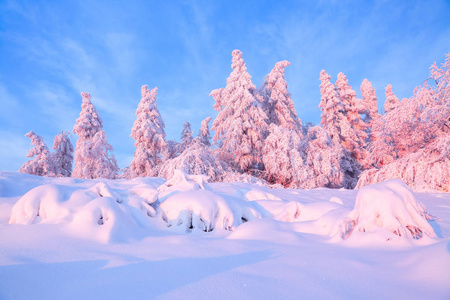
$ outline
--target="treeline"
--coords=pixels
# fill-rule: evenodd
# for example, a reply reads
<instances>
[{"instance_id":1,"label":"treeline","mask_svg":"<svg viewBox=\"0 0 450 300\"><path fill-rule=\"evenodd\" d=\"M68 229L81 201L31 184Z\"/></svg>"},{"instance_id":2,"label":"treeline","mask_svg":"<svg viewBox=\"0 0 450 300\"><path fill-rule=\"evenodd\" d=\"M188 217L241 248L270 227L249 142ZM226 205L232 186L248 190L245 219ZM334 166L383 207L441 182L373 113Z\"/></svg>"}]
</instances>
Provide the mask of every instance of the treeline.
<instances>
[{"instance_id":1,"label":"treeline","mask_svg":"<svg viewBox=\"0 0 450 300\"><path fill-rule=\"evenodd\" d=\"M190 123L185 121L181 135L181 142L166 140L165 127L157 106L157 88L150 90L147 85L141 88L142 97L136 112L136 118L131 133L136 148L131 165L120 172L103 128L101 120L88 93L82 93L82 109L73 130L78 136L74 153L66 131L55 137L54 150L51 154L42 139L32 131L27 134L34 146L26 157L35 157L23 165L19 171L42 176L70 176L78 178L129 178L148 176L171 177L176 169L181 169L190 174L205 174L214 182L227 181L256 181L284 187L309 189L318 187L341 188L353 188L394 178L400 178L417 191L437 190L450 192L450 52L442 66L432 65L429 79L416 88L411 98L399 100L392 91L392 85L387 85L385 93L384 114L379 114L376 93L369 81L365 79L360 86L362 99L359 99L343 73L339 73L334 85L330 76L323 69L320 74L320 98L321 121L319 125L305 124L298 118L285 78L285 68L291 64L286 61L278 62L258 89L252 82L243 60L241 51L235 49L232 53L232 70L225 87L211 91L211 95L215 101L214 108L219 113L210 127L215 133L211 140L209 125L212 118L208 118L203 121L198 135L194 138ZM73 158L75 165L72 173Z\"/></svg>"}]
</instances>

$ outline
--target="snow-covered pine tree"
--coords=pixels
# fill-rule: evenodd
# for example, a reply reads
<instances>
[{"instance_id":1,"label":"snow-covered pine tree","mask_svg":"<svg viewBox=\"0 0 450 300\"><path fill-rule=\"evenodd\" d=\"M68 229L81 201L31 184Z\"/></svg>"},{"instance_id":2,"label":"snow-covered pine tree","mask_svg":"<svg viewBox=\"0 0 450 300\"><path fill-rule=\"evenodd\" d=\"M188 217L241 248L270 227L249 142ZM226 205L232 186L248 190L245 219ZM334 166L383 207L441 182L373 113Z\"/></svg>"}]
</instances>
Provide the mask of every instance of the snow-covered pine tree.
<instances>
[{"instance_id":1,"label":"snow-covered pine tree","mask_svg":"<svg viewBox=\"0 0 450 300\"><path fill-rule=\"evenodd\" d=\"M162 118L159 112L156 101L157 87L149 91L148 86L144 85L141 90L142 98L136 111L136 117L131 133L131 137L135 140L134 144L136 148L133 160L130 165L130 173L143 177L148 176L152 177L158 175L158 169L163 162L166 151L166 143L165 139L166 135L164 129L165 126Z\"/></svg>"},{"instance_id":2,"label":"snow-covered pine tree","mask_svg":"<svg viewBox=\"0 0 450 300\"><path fill-rule=\"evenodd\" d=\"M311 189L319 187L337 188L344 187L349 189L355 187L359 173L359 169L355 167L354 161L349 152L329 136L327 131L323 128L319 126L315 126L308 129L306 140L302 143L305 148L302 152L306 154L304 166L301 168L297 168L296 173L297 186L304 189Z\"/></svg>"},{"instance_id":3,"label":"snow-covered pine tree","mask_svg":"<svg viewBox=\"0 0 450 300\"><path fill-rule=\"evenodd\" d=\"M115 178L119 170L115 157L111 154L113 150L112 146L107 142L107 137L105 132L102 130L95 134L92 140L92 151L93 155L96 159L94 161L94 166L92 174L92 178Z\"/></svg>"},{"instance_id":4,"label":"snow-covered pine tree","mask_svg":"<svg viewBox=\"0 0 450 300\"><path fill-rule=\"evenodd\" d=\"M181 153L193 143L193 135L190 123L186 121L183 125L183 129L181 133L181 143L179 144L179 148L178 152Z\"/></svg>"},{"instance_id":5,"label":"snow-covered pine tree","mask_svg":"<svg viewBox=\"0 0 450 300\"><path fill-rule=\"evenodd\" d=\"M366 123L362 121L360 113L364 109L361 100L356 97L356 93L349 84L345 74L341 72L338 75L336 83L336 90L344 106L344 114L349 122L354 133L350 135L355 137L351 142L351 148L347 149L353 154L361 165L363 165L368 154L366 142L368 136L367 133L368 129ZM341 131L341 135L345 137L345 132Z\"/></svg>"},{"instance_id":6,"label":"snow-covered pine tree","mask_svg":"<svg viewBox=\"0 0 450 300\"><path fill-rule=\"evenodd\" d=\"M299 130L301 127L301 122L297 115L291 95L288 91L288 86L284 77L285 75L285 68L291 64L286 60L275 63L275 66L270 73L266 75L261 86L258 91L263 99L263 107L268 119L268 124L275 124L284 127L282 128Z\"/></svg>"},{"instance_id":7,"label":"snow-covered pine tree","mask_svg":"<svg viewBox=\"0 0 450 300\"><path fill-rule=\"evenodd\" d=\"M267 116L262 109L260 103L256 98L257 92L242 58L242 52L235 49L232 53L232 72L228 78L226 87L212 91L210 95L214 98L215 102L214 108L220 112L212 124L212 128L215 132L213 142L217 143L221 146L222 150L231 154L234 162L234 167L243 172L251 172L261 160L261 153Z\"/></svg>"},{"instance_id":8,"label":"snow-covered pine tree","mask_svg":"<svg viewBox=\"0 0 450 300\"><path fill-rule=\"evenodd\" d=\"M362 152L358 137L347 118L345 108L334 86L330 81L331 77L323 69L320 74L321 86L321 100L319 107L322 111L320 124L327 132L329 136L335 144L340 144L348 153L341 154L341 156L346 158L339 161L343 164L340 168L351 171L345 172L346 176L350 176L354 179L343 179L342 182L353 182L355 178L359 175L360 164L357 159L359 154L357 154Z\"/></svg>"},{"instance_id":9,"label":"snow-covered pine tree","mask_svg":"<svg viewBox=\"0 0 450 300\"><path fill-rule=\"evenodd\" d=\"M322 112L321 115L321 121L320 123L327 132L331 139L338 143L342 142L341 141L340 135L341 133L341 123L348 123L346 118L344 114L345 109L343 103L339 97L334 85L330 82L331 76L324 71L326 70L322 70L320 74L320 78L321 84L320 83L321 101L319 107ZM351 127L349 124L345 127Z\"/></svg>"},{"instance_id":10,"label":"snow-covered pine tree","mask_svg":"<svg viewBox=\"0 0 450 300\"><path fill-rule=\"evenodd\" d=\"M360 112L366 115L363 120L367 125L367 131L368 137L366 141L369 143L373 141L372 129L374 121L381 117L378 112L378 108L376 92L372 86L371 82L366 79L364 79L360 87L363 103L365 110Z\"/></svg>"},{"instance_id":11,"label":"snow-covered pine tree","mask_svg":"<svg viewBox=\"0 0 450 300\"><path fill-rule=\"evenodd\" d=\"M263 108L268 117L267 122L269 124L268 135L264 142L262 153L262 157L265 169L264 173L266 181L287 186L295 185L295 173L297 167L303 167L303 162L299 147L300 142L303 137L303 128L300 120L297 115L285 78L285 68L291 64L287 61L276 62L275 66L268 75L266 75L261 86L258 91L263 100Z\"/></svg>"},{"instance_id":12,"label":"snow-covered pine tree","mask_svg":"<svg viewBox=\"0 0 450 300\"><path fill-rule=\"evenodd\" d=\"M178 151L179 147L179 143L173 140L167 140L166 143L166 154L167 158L164 160L168 160L171 159L175 157L179 154Z\"/></svg>"},{"instance_id":13,"label":"snow-covered pine tree","mask_svg":"<svg viewBox=\"0 0 450 300\"><path fill-rule=\"evenodd\" d=\"M72 173L73 157L74 148L69 138L69 132L62 131L61 133L55 136L54 140L53 149L55 150L51 155L54 171L55 176L62 177L70 177Z\"/></svg>"},{"instance_id":14,"label":"snow-covered pine tree","mask_svg":"<svg viewBox=\"0 0 450 300\"><path fill-rule=\"evenodd\" d=\"M209 122L210 122L212 118L210 117L206 117L201 123L201 127L198 134L197 139L196 137L197 142L206 146L210 146L211 145L210 140L211 138L209 128Z\"/></svg>"},{"instance_id":15,"label":"snow-covered pine tree","mask_svg":"<svg viewBox=\"0 0 450 300\"><path fill-rule=\"evenodd\" d=\"M304 162L299 151L299 146L302 138L299 135L299 130L283 128L283 126L272 123L269 127L269 135L265 140L262 152L262 156L265 169L264 174L267 181L271 183L277 183L287 187L295 184L295 176L298 168L303 168Z\"/></svg>"},{"instance_id":16,"label":"snow-covered pine tree","mask_svg":"<svg viewBox=\"0 0 450 300\"><path fill-rule=\"evenodd\" d=\"M389 113L399 105L399 100L393 92L392 89L392 85L390 84L388 84L385 89L385 93L386 99L384 105L385 114Z\"/></svg>"},{"instance_id":17,"label":"snow-covered pine tree","mask_svg":"<svg viewBox=\"0 0 450 300\"><path fill-rule=\"evenodd\" d=\"M112 151L112 147L106 142L106 135L103 130L102 121L95 107L91 101L91 95L88 93L81 93L82 99L82 109L74 127L73 132L78 135L74 154L75 160L75 167L71 177L89 179L102 177L112 179L117 175L118 167L114 157L109 151Z\"/></svg>"},{"instance_id":18,"label":"snow-covered pine tree","mask_svg":"<svg viewBox=\"0 0 450 300\"><path fill-rule=\"evenodd\" d=\"M194 142L179 155L177 157L165 161L160 168L158 176L168 179L172 178L176 170L182 170L187 174L200 175L204 175L208 176L210 182L221 182L229 170L228 164L219 156L219 152L214 151L209 147L199 142Z\"/></svg>"},{"instance_id":19,"label":"snow-covered pine tree","mask_svg":"<svg viewBox=\"0 0 450 300\"><path fill-rule=\"evenodd\" d=\"M373 121L379 118L380 116L378 109L377 97L375 89L372 86L371 82L366 79L364 79L360 87L364 105L367 109L366 112L364 112L366 116L365 116L364 120L369 128L372 126Z\"/></svg>"},{"instance_id":20,"label":"snow-covered pine tree","mask_svg":"<svg viewBox=\"0 0 450 300\"><path fill-rule=\"evenodd\" d=\"M52 172L52 168L53 169L49 150L45 143L44 144L43 138L32 131L29 131L25 136L31 139L31 143L34 147L30 149L26 157L31 157L36 156L31 160L26 162L19 170L19 172L24 173L41 176L53 176Z\"/></svg>"}]
</instances>

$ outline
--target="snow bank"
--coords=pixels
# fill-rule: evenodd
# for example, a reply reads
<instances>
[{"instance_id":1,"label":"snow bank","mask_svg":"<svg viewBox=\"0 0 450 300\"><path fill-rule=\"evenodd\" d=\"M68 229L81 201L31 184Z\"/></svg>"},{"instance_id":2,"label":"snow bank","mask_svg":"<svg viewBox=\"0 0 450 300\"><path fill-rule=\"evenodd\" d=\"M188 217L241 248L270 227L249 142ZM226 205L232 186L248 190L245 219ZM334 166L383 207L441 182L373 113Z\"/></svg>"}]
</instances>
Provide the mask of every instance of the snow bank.
<instances>
[{"instance_id":1,"label":"snow bank","mask_svg":"<svg viewBox=\"0 0 450 300\"><path fill-rule=\"evenodd\" d=\"M48 221L56 223L65 218L69 213L68 208L64 206L64 201L66 200L64 187L52 184L47 184L35 188L28 192L14 205L9 223L12 224L22 224L26 225L41 221Z\"/></svg>"},{"instance_id":2,"label":"snow bank","mask_svg":"<svg viewBox=\"0 0 450 300\"><path fill-rule=\"evenodd\" d=\"M151 205L156 201L153 188L139 185L122 194L109 186L106 182L86 181L91 183L91 187L63 185L49 184L39 186L31 190L19 199L13 207L9 224L21 224L25 225L41 223L50 224L63 224L73 235L96 240L104 243L113 242L123 242L135 237L139 227L147 227L149 222L144 220L148 216L156 216L155 209Z\"/></svg>"},{"instance_id":3,"label":"snow bank","mask_svg":"<svg viewBox=\"0 0 450 300\"><path fill-rule=\"evenodd\" d=\"M121 242L141 236L142 231L155 226L182 233L221 231L232 231L244 223L258 219L269 219L285 223L300 223L302 232L331 237L340 235L344 240L357 232L372 232L383 238L388 231L391 237L398 236L419 239L424 236L437 237L428 221L429 217L424 206L416 198L412 191L401 180L393 180L361 188L358 192L354 209L350 211L339 197L325 195L324 190L316 196L323 194L323 200L317 201L310 197L299 196L305 192L285 190L281 193L265 187L242 184L218 184L218 191L208 183L208 177L201 175L189 175L177 169L173 178L158 186L142 180L134 182L87 180L62 184L45 184L32 189L19 199L12 209L9 224L64 224L73 235L90 238L104 243ZM54 179L54 182L66 183L62 180Z\"/></svg>"},{"instance_id":4,"label":"snow bank","mask_svg":"<svg viewBox=\"0 0 450 300\"><path fill-rule=\"evenodd\" d=\"M425 206L417 200L414 194L407 185L400 180L396 179L392 179L385 182L364 187L359 190L356 199L355 207L348 217L343 226L342 235L344 239L349 237L354 231L365 232L376 232L382 229L386 229L398 236L419 239L425 234L431 237L436 237L434 230L426 220L432 219L427 212Z\"/></svg>"}]
</instances>

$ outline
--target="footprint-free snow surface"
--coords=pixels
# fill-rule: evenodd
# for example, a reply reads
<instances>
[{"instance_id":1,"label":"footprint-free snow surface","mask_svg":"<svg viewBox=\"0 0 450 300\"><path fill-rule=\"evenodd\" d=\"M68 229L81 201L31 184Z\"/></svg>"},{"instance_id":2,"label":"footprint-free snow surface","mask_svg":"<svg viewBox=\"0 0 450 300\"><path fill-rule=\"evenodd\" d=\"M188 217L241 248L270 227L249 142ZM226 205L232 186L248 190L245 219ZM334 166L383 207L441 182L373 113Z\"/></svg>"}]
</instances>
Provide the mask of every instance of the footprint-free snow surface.
<instances>
[{"instance_id":1,"label":"footprint-free snow surface","mask_svg":"<svg viewBox=\"0 0 450 300\"><path fill-rule=\"evenodd\" d=\"M206 177L186 175L178 170L172 179L166 181L160 178L137 178L133 180L85 180L69 178L46 178L17 173L0 172L0 299L450 299L450 193L414 193L401 181L393 180L355 190L336 190L323 188L311 190L273 189L260 185L245 183L207 183Z\"/></svg>"}]
</instances>

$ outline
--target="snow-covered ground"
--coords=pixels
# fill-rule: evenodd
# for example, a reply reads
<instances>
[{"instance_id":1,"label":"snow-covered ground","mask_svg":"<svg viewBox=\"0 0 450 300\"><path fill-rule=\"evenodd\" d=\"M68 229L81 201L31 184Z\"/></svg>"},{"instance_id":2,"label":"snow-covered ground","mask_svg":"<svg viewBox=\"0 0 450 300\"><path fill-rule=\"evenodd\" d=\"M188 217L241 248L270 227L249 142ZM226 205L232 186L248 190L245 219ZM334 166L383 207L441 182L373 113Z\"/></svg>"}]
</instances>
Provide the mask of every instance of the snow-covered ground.
<instances>
[{"instance_id":1,"label":"snow-covered ground","mask_svg":"<svg viewBox=\"0 0 450 300\"><path fill-rule=\"evenodd\" d=\"M132 180L84 180L69 178L46 178L18 173L0 172L0 299L296 299L450 299L450 193L413 193L398 180L354 190L334 190L322 188L313 190L270 189L266 187L247 183L207 183L201 176L186 176L178 171L169 182L159 178L139 178Z\"/></svg>"}]
</instances>

